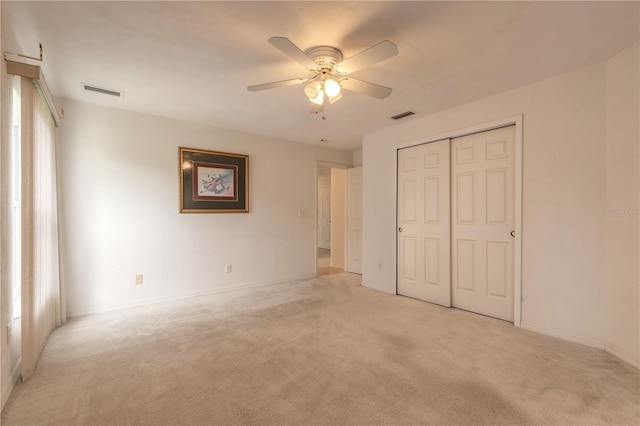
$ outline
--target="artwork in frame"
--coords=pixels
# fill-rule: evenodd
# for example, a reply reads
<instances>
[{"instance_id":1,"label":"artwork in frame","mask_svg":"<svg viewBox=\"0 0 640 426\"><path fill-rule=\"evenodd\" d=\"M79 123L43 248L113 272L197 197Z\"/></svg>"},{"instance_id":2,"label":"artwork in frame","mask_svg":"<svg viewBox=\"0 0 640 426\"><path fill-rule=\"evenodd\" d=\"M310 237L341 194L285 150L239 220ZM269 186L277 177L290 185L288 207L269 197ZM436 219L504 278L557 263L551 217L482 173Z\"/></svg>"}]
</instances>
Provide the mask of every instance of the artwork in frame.
<instances>
[{"instance_id":1,"label":"artwork in frame","mask_svg":"<svg viewBox=\"0 0 640 426\"><path fill-rule=\"evenodd\" d=\"M248 155L220 152L180 147L179 151L180 173L180 213L226 213L249 212Z\"/></svg>"}]
</instances>

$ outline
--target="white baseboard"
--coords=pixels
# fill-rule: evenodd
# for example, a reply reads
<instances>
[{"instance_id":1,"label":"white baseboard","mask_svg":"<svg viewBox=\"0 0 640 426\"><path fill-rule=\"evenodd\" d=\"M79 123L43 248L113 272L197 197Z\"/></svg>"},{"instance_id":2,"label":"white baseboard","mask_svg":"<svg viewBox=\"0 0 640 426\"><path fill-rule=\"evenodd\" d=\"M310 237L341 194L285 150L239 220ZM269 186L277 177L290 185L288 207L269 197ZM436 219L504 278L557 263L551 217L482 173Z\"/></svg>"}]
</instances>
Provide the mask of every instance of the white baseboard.
<instances>
[{"instance_id":1,"label":"white baseboard","mask_svg":"<svg viewBox=\"0 0 640 426\"><path fill-rule=\"evenodd\" d=\"M622 360L623 361L640 370L640 358L637 354L633 354L617 347L614 345L605 342L605 351Z\"/></svg>"},{"instance_id":2,"label":"white baseboard","mask_svg":"<svg viewBox=\"0 0 640 426\"><path fill-rule=\"evenodd\" d=\"M604 342L599 340L563 330L541 325L527 321L520 321L521 328L527 330L550 336L598 349L604 350L605 346Z\"/></svg>"},{"instance_id":3,"label":"white baseboard","mask_svg":"<svg viewBox=\"0 0 640 426\"><path fill-rule=\"evenodd\" d=\"M187 298L202 296L227 292L247 289L264 286L317 278L315 275L307 275L298 277L249 283L238 285L222 287L206 291L189 293L181 295L163 297L141 301L107 306L94 309L67 312L67 318L71 319L76 318L109 312L117 310L142 306L150 305L172 300L179 300Z\"/></svg>"},{"instance_id":4,"label":"white baseboard","mask_svg":"<svg viewBox=\"0 0 640 426\"><path fill-rule=\"evenodd\" d=\"M521 328L531 331L569 341L605 351L636 368L640 370L640 357L636 354L630 353L611 344L602 341L566 331L545 326L526 321L521 321Z\"/></svg>"}]
</instances>

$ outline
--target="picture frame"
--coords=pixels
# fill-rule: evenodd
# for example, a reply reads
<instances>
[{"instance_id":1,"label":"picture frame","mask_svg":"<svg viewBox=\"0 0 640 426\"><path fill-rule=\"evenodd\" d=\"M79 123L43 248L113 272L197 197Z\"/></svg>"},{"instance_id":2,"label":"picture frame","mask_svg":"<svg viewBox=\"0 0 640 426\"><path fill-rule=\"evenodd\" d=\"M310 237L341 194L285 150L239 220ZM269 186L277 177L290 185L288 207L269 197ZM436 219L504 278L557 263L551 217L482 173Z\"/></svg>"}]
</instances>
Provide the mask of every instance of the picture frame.
<instances>
[{"instance_id":1,"label":"picture frame","mask_svg":"<svg viewBox=\"0 0 640 426\"><path fill-rule=\"evenodd\" d=\"M222 152L180 147L179 152L180 198L180 213L249 213L249 155Z\"/></svg>"}]
</instances>

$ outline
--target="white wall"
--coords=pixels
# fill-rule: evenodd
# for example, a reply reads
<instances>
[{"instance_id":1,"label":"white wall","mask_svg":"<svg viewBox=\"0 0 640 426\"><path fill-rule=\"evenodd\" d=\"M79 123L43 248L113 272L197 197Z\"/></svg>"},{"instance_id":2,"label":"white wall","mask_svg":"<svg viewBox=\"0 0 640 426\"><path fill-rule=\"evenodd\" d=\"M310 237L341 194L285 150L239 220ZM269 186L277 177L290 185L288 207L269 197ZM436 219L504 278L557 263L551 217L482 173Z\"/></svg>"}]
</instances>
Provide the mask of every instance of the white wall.
<instances>
[{"instance_id":1,"label":"white wall","mask_svg":"<svg viewBox=\"0 0 640 426\"><path fill-rule=\"evenodd\" d=\"M353 152L353 167L357 167L362 166L363 160L363 152L362 150L358 150Z\"/></svg>"},{"instance_id":2,"label":"white wall","mask_svg":"<svg viewBox=\"0 0 640 426\"><path fill-rule=\"evenodd\" d=\"M346 225L346 169L341 169L331 168L331 244L330 267L345 269L346 241L345 229Z\"/></svg>"},{"instance_id":3,"label":"white wall","mask_svg":"<svg viewBox=\"0 0 640 426\"><path fill-rule=\"evenodd\" d=\"M610 59L606 65L606 210L605 215L606 229L606 260L605 264L606 278L606 296L608 316L608 329L606 342L607 350L615 354L640 368L640 281L639 266L640 252L639 241L640 177L639 146L640 142L639 121L640 114L639 103L639 53L640 45L637 43Z\"/></svg>"},{"instance_id":4,"label":"white wall","mask_svg":"<svg viewBox=\"0 0 640 426\"><path fill-rule=\"evenodd\" d=\"M315 166L317 160L346 164L351 164L351 153L325 149L216 128L194 126L180 121L118 110L67 100L57 100L65 110L64 122L58 133L62 232L62 249L68 313L74 315L178 296L252 284L315 276ZM178 146L248 154L250 174L250 213L234 214L179 214ZM134 285L135 274L144 274L144 284ZM226 263L232 264L232 273L223 272Z\"/></svg>"},{"instance_id":5,"label":"white wall","mask_svg":"<svg viewBox=\"0 0 640 426\"><path fill-rule=\"evenodd\" d=\"M395 294L396 249L395 244L396 209L395 182L396 145L404 142L427 140L431 137L518 114L523 114L523 225L522 326L596 347L604 347L606 325L604 253L605 155L605 64L598 64L438 113L423 117L365 136L363 147L364 236L363 241L363 285Z\"/></svg>"}]
</instances>

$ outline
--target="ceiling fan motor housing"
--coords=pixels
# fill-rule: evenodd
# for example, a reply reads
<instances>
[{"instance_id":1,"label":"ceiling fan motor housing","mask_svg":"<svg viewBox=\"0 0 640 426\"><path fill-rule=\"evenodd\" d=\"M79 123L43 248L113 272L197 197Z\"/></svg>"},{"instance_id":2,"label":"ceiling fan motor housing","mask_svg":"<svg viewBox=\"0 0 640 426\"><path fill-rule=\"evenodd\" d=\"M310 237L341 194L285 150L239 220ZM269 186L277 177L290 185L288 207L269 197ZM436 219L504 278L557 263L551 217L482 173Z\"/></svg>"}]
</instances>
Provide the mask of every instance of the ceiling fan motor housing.
<instances>
[{"instance_id":1,"label":"ceiling fan motor housing","mask_svg":"<svg viewBox=\"0 0 640 426\"><path fill-rule=\"evenodd\" d=\"M343 57L342 53L339 49L329 46L316 46L304 52L317 64L321 71L324 71L325 69L330 72L334 65L342 61Z\"/></svg>"}]
</instances>

